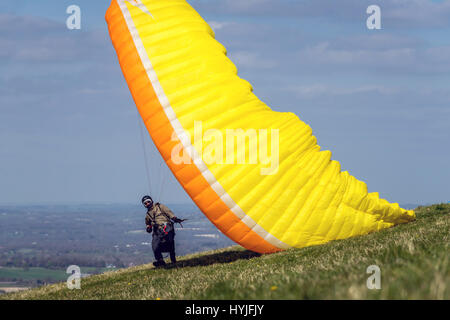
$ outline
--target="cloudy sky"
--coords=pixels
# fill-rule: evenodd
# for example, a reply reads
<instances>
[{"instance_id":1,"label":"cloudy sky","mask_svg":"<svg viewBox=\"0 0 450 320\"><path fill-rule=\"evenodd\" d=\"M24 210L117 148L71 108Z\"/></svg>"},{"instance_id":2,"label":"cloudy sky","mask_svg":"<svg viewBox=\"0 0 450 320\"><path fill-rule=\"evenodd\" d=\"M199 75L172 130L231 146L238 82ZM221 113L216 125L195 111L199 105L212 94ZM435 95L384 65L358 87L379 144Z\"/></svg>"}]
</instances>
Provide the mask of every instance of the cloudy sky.
<instances>
[{"instance_id":1,"label":"cloudy sky","mask_svg":"<svg viewBox=\"0 0 450 320\"><path fill-rule=\"evenodd\" d=\"M450 201L450 0L296 0L190 0L191 4L215 30L216 38L227 48L229 57L237 66L241 77L252 83L256 94L274 110L294 112L311 126L320 146L333 152L333 159L340 161L344 169L367 183L370 192L376 191L391 202L421 204ZM0 203L96 203L135 202L148 190L139 119L108 35L104 15L110 1L66 0L19 0L0 3ZM145 144L150 168L152 193L163 201L171 203L188 203L189 199L165 167L145 132ZM381 6L382 30L368 30L366 8L373 4ZM81 30L68 30L66 8L73 4L80 6L82 14Z\"/></svg>"}]
</instances>

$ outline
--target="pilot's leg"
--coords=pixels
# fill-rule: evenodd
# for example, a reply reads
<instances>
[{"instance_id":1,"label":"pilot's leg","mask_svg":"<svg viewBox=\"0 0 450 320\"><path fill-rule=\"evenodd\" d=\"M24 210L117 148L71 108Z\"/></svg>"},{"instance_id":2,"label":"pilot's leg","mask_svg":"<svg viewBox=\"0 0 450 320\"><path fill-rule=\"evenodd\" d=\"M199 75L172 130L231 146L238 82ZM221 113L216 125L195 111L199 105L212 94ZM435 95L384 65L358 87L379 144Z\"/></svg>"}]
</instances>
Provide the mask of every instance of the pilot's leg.
<instances>
[{"instance_id":1,"label":"pilot's leg","mask_svg":"<svg viewBox=\"0 0 450 320\"><path fill-rule=\"evenodd\" d=\"M165 265L165 263L162 256L161 248L161 244L160 237L154 234L152 241L152 247L156 261L153 264L155 267Z\"/></svg>"}]
</instances>

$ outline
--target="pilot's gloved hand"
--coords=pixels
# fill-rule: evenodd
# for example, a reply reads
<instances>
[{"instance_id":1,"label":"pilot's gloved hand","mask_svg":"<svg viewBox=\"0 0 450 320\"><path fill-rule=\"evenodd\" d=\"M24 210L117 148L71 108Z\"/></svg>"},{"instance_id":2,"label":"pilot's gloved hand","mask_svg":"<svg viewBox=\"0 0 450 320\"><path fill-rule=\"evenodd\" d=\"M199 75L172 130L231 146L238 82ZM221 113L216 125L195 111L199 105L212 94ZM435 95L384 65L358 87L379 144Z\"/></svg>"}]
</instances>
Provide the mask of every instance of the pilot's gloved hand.
<instances>
[{"instance_id":1,"label":"pilot's gloved hand","mask_svg":"<svg viewBox=\"0 0 450 320\"><path fill-rule=\"evenodd\" d=\"M176 223L180 223L184 221L185 221L185 220L177 218L178 217L175 217L171 219Z\"/></svg>"},{"instance_id":2,"label":"pilot's gloved hand","mask_svg":"<svg viewBox=\"0 0 450 320\"><path fill-rule=\"evenodd\" d=\"M152 226L151 225L147 225L146 231L148 232L146 233L151 233L152 231Z\"/></svg>"}]
</instances>

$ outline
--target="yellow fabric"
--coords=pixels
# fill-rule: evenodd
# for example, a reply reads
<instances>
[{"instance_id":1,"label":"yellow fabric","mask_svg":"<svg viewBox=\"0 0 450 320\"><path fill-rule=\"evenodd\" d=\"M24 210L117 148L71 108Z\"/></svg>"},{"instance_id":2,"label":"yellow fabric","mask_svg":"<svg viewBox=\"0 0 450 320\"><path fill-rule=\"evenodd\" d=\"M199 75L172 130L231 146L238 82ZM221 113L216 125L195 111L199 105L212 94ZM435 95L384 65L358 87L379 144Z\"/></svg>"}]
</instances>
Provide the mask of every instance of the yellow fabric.
<instances>
[{"instance_id":1,"label":"yellow fabric","mask_svg":"<svg viewBox=\"0 0 450 320\"><path fill-rule=\"evenodd\" d=\"M310 128L293 113L274 112L253 94L251 84L238 77L236 67L226 56L226 49L214 39L214 32L193 8L185 0L144 0L138 2L145 6L147 13L133 1L126 1L126 5L159 81L179 122L191 138L191 144L198 148L199 142L194 140L194 124L201 122L203 132L213 129L226 137L227 129L256 130L259 139L260 129L277 129L279 136L279 165L275 174L263 175L260 169L267 168L266 164L209 163L207 167L232 200L257 224L277 239L292 247L303 247L364 234L413 220L415 216L413 211L408 211L379 198L377 193L368 194L366 184L354 178L346 172L341 172L339 163L331 159L331 151L321 151ZM199 154L209 154L211 150L211 140L203 139ZM269 151L272 142L268 142Z\"/></svg>"}]
</instances>

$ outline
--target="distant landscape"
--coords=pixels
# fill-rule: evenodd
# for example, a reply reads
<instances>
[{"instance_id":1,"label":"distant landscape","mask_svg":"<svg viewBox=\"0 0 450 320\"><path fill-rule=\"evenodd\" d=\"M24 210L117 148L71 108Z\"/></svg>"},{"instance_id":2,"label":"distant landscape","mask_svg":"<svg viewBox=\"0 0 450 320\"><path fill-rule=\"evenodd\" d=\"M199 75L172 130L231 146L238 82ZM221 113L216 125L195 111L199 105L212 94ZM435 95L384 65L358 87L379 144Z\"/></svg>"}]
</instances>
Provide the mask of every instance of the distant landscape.
<instances>
[{"instance_id":1,"label":"distant landscape","mask_svg":"<svg viewBox=\"0 0 450 320\"><path fill-rule=\"evenodd\" d=\"M101 273L105 271L144 264L153 261L153 253L151 247L151 235L145 232L145 209L138 205L76 205L0 206L0 292L7 292L66 280L69 275L65 273L69 265L78 265L84 275ZM180 256L192 253L222 248L235 244L225 236L193 205L169 205L177 216L188 219L182 226L176 225L176 253Z\"/></svg>"}]
</instances>

